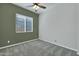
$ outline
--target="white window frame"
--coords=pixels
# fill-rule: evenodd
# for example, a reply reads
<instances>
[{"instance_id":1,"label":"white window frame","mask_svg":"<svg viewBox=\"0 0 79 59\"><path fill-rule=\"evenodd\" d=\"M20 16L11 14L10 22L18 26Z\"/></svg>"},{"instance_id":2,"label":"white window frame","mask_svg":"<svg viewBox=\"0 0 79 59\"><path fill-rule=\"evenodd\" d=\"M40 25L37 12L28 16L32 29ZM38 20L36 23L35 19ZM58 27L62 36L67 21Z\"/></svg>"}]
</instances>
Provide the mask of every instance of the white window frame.
<instances>
[{"instance_id":1,"label":"white window frame","mask_svg":"<svg viewBox=\"0 0 79 59\"><path fill-rule=\"evenodd\" d=\"M16 17L21 18L23 18L24 22L24 31L22 32L17 31L19 32L16 31L16 33L22 33L29 32L33 32L33 17L29 17L21 14L18 14L17 12ZM32 24L30 25L32 26L31 31L27 31L26 28L27 30L27 26L26 22L28 18L29 22L30 20Z\"/></svg>"}]
</instances>

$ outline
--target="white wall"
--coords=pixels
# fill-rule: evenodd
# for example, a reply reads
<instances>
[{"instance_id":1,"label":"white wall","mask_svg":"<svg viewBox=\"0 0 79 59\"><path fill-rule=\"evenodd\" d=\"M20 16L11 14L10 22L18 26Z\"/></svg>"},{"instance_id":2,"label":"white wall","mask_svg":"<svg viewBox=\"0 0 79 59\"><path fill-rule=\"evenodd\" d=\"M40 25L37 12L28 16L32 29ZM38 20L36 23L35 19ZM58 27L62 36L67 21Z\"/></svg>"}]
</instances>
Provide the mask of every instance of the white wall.
<instances>
[{"instance_id":1,"label":"white wall","mask_svg":"<svg viewBox=\"0 0 79 59\"><path fill-rule=\"evenodd\" d=\"M78 55L79 53L79 4L77 4L77 45Z\"/></svg>"},{"instance_id":2,"label":"white wall","mask_svg":"<svg viewBox=\"0 0 79 59\"><path fill-rule=\"evenodd\" d=\"M60 45L66 47L77 50L77 37L76 39L77 35L77 24L76 9L76 4L59 4L54 7L52 7L45 11L44 13L40 14L39 19L39 38L42 40L52 43Z\"/></svg>"}]
</instances>

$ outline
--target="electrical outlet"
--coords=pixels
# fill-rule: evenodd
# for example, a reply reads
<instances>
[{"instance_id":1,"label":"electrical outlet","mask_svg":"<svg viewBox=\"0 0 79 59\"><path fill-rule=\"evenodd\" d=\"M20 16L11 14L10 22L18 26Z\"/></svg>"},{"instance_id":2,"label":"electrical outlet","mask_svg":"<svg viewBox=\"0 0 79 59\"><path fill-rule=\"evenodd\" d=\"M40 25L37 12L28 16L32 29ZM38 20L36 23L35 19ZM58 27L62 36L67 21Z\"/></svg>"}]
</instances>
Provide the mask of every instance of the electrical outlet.
<instances>
[{"instance_id":1,"label":"electrical outlet","mask_svg":"<svg viewBox=\"0 0 79 59\"><path fill-rule=\"evenodd\" d=\"M7 42L10 43L10 41Z\"/></svg>"},{"instance_id":2,"label":"electrical outlet","mask_svg":"<svg viewBox=\"0 0 79 59\"><path fill-rule=\"evenodd\" d=\"M57 40L54 41L57 42Z\"/></svg>"}]
</instances>

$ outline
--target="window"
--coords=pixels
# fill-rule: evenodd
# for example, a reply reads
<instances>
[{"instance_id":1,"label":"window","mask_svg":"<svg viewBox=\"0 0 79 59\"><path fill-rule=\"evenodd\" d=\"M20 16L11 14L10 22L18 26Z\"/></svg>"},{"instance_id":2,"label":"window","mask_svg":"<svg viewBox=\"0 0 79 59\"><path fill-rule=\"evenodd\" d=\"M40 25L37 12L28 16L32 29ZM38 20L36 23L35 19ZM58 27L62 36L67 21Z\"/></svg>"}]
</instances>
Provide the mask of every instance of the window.
<instances>
[{"instance_id":1,"label":"window","mask_svg":"<svg viewBox=\"0 0 79 59\"><path fill-rule=\"evenodd\" d=\"M31 17L25 16L20 14L16 14L16 33L20 33L29 32L33 32L33 18Z\"/></svg>"},{"instance_id":2,"label":"window","mask_svg":"<svg viewBox=\"0 0 79 59\"><path fill-rule=\"evenodd\" d=\"M33 19L31 17L27 17L26 22L26 31L29 32L33 32Z\"/></svg>"}]
</instances>

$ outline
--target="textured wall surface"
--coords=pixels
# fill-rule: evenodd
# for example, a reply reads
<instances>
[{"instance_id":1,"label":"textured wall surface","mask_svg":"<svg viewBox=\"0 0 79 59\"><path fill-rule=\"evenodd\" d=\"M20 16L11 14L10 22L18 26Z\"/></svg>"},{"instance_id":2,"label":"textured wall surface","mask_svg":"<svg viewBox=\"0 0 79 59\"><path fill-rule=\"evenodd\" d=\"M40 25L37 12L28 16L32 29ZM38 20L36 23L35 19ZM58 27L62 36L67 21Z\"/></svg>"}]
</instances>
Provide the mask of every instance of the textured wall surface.
<instances>
[{"instance_id":1,"label":"textured wall surface","mask_svg":"<svg viewBox=\"0 0 79 59\"><path fill-rule=\"evenodd\" d=\"M38 17L39 15L27 10L14 5L12 4L6 3L4 4L0 4L0 46L4 46L9 45L21 42L33 39L38 38ZM20 33L16 33L15 29L16 23L16 13L22 14L28 16L33 17L33 32ZM10 41L10 42L8 45L8 41Z\"/></svg>"},{"instance_id":2,"label":"textured wall surface","mask_svg":"<svg viewBox=\"0 0 79 59\"><path fill-rule=\"evenodd\" d=\"M76 12L77 9L76 4L72 3L64 3L62 4L61 2L59 5L58 3L55 7L51 6L51 8L50 8L39 16L39 35L40 39L51 43L56 43L54 44L60 45L66 47L73 48L71 49L77 50L77 38L76 40L77 36L77 33L76 35L77 29L77 10Z\"/></svg>"}]
</instances>

